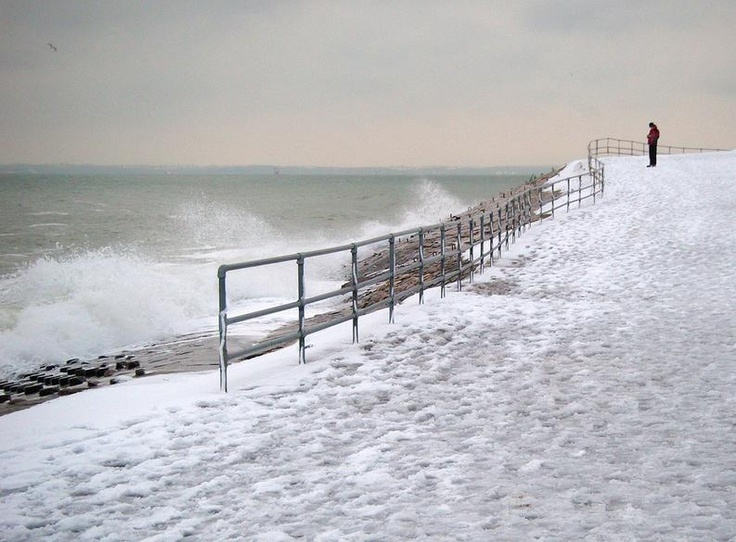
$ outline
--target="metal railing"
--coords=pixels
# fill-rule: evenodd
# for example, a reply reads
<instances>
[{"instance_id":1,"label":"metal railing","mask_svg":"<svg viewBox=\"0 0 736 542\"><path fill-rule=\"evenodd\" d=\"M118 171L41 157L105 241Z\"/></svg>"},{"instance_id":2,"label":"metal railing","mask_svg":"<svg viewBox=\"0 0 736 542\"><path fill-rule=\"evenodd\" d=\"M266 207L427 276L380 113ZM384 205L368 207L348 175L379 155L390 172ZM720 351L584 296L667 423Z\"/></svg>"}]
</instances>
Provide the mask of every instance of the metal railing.
<instances>
[{"instance_id":1,"label":"metal railing","mask_svg":"<svg viewBox=\"0 0 736 542\"><path fill-rule=\"evenodd\" d=\"M230 360L247 358L298 341L300 363L305 363L306 336L352 320L353 342L358 342L358 317L386 308L389 312L389 322L393 322L395 305L416 293L422 304L425 289L439 286L443 298L447 284L454 284L461 291L464 278L472 282L475 271L483 273L485 265L491 265L532 222L554 216L556 211L582 205L583 201L601 196L604 188L603 164L593 157L590 162L592 168L576 176L537 184L510 197L490 211L480 206L447 222L402 231L335 247L246 262L221 265L218 269L219 297L219 333L220 387L227 392L227 371ZM234 272L288 262L296 263L297 300L251 312L230 315L228 309L227 276ZM317 257L337 254L350 255L349 279L341 288L311 296L307 295L305 271L308 262ZM236 352L228 350L228 331L230 326L283 312L296 310L296 324ZM348 299L350 306L310 318L305 317L307 308L317 303L340 297ZM370 249L372 256L360 258L360 249Z\"/></svg>"},{"instance_id":2,"label":"metal railing","mask_svg":"<svg viewBox=\"0 0 736 542\"><path fill-rule=\"evenodd\" d=\"M550 190L550 204L545 208L545 212L554 217L556 211L564 207L568 212L571 205L576 203L579 208L584 200L592 199L594 204L597 197L602 197L604 190L604 164L593 156L590 160L592 167L586 172L579 175L549 182L544 186ZM540 209L539 217L540 221L545 218L545 214ZM583 186L583 178L589 179L589 184Z\"/></svg>"},{"instance_id":3,"label":"metal railing","mask_svg":"<svg viewBox=\"0 0 736 542\"><path fill-rule=\"evenodd\" d=\"M611 156L635 156L646 155L648 152L648 146L646 142L618 139L609 137L593 140L588 144L588 157ZM717 149L697 147L683 147L658 144L657 149L658 154L678 154L695 153L723 151L723 149Z\"/></svg>"}]
</instances>

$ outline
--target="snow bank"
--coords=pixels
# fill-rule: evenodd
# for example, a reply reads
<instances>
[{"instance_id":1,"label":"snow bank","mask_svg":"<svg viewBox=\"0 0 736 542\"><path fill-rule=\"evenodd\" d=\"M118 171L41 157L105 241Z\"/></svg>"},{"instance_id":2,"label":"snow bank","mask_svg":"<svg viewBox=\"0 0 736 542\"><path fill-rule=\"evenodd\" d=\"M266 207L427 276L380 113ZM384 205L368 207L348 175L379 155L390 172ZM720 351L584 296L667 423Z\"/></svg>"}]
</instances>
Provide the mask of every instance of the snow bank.
<instances>
[{"instance_id":1,"label":"snow bank","mask_svg":"<svg viewBox=\"0 0 736 542\"><path fill-rule=\"evenodd\" d=\"M156 377L57 400L0 418L0 526L5 540L124 540L235 539L273 541L302 540L730 540L736 537L736 437L733 414L736 409L736 286L732 278L736 259L736 193L733 188L736 152L689 156L662 156L657 169L647 169L643 158L606 158L607 194L596 206L587 205L529 229L499 264L461 292L450 292L444 300L430 294L421 307L408 300L396 311L396 324L387 325L385 312L361 319L361 344L350 345L350 331L338 328L321 333L308 351L309 365L297 366L293 348L230 368L230 395L219 394L216 373Z\"/></svg>"}]
</instances>

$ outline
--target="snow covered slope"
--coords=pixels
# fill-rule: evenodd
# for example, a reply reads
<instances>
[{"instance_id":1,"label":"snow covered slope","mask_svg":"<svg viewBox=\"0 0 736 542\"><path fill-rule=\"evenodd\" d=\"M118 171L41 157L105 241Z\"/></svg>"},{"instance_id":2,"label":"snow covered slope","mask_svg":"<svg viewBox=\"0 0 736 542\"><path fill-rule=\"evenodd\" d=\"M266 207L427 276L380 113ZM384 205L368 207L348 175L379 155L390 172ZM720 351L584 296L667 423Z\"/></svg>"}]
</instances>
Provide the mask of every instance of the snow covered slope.
<instances>
[{"instance_id":1,"label":"snow covered slope","mask_svg":"<svg viewBox=\"0 0 736 542\"><path fill-rule=\"evenodd\" d=\"M606 158L606 197L528 230L501 262L460 293L452 292L443 300L432 294L421 307L410 300L396 310L396 324L385 324L385 312L361 320L362 343L351 346L349 330L329 329L308 352L309 365L298 366L292 348L230 368L230 395L219 394L217 374L160 376L60 399L0 418L0 531L4 540L199 540L328 541L397 540L733 540L736 536L736 266L736 152L700 155L662 156L658 168L645 168L646 158Z\"/></svg>"}]
</instances>

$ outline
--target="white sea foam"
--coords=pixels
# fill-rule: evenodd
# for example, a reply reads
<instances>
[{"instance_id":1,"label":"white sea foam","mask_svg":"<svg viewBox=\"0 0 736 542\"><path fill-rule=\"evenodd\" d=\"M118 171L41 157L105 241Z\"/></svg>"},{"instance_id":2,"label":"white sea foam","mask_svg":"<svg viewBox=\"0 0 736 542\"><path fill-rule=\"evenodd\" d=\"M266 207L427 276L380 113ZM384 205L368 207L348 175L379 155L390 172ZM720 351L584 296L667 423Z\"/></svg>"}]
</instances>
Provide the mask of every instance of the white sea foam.
<instances>
[{"instance_id":1,"label":"white sea foam","mask_svg":"<svg viewBox=\"0 0 736 542\"><path fill-rule=\"evenodd\" d=\"M32 228L53 227L65 227L69 225L62 223L35 223L37 224L32 224L27 227Z\"/></svg>"},{"instance_id":2,"label":"white sea foam","mask_svg":"<svg viewBox=\"0 0 736 542\"><path fill-rule=\"evenodd\" d=\"M109 250L92 251L57 260L49 258L40 259L24 271L4 280L0 292L1 310L0 349L3 353L3 373L15 373L32 368L39 363L62 360L66 358L93 356L120 347L158 339L189 331L196 325L203 325L205 316L212 313L211 307L216 295L214 278L206 267L191 267L183 274L183 268L149 261L138 255L117 253Z\"/></svg>"},{"instance_id":3,"label":"white sea foam","mask_svg":"<svg viewBox=\"0 0 736 542\"><path fill-rule=\"evenodd\" d=\"M172 223L177 229L177 237L185 253L192 248L197 249L215 247L252 247L260 249L269 242L279 243L280 235L276 228L269 223L267 219L250 210L213 202L205 194L199 198L182 202L172 217Z\"/></svg>"},{"instance_id":4,"label":"white sea foam","mask_svg":"<svg viewBox=\"0 0 736 542\"><path fill-rule=\"evenodd\" d=\"M452 195L437 182L428 179L424 179L415 184L415 190L417 201L416 205L405 207L401 227L413 227L437 223L448 219L450 213L456 213L463 210L463 201Z\"/></svg>"},{"instance_id":5,"label":"white sea foam","mask_svg":"<svg viewBox=\"0 0 736 542\"><path fill-rule=\"evenodd\" d=\"M384 219L380 221L370 220L365 221L360 227L358 235L362 238L369 238L397 231L435 224L448 219L449 215L463 210L463 201L451 194L437 182L429 179L421 179L412 184L410 200L403 205L395 216Z\"/></svg>"}]
</instances>

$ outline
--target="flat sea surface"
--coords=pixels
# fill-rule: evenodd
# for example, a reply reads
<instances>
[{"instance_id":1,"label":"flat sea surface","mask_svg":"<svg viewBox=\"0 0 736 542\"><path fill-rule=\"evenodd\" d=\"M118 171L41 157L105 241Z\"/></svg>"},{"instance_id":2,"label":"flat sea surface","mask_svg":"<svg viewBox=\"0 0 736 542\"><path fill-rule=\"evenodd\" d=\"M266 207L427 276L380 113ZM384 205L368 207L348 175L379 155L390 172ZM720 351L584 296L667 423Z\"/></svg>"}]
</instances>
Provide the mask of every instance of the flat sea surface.
<instances>
[{"instance_id":1,"label":"flat sea surface","mask_svg":"<svg viewBox=\"0 0 736 542\"><path fill-rule=\"evenodd\" d=\"M476 175L367 174L363 175L312 174L308 175L91 174L79 175L43 174L0 174L0 376L16 374L39 365L75 357L92 357L120 349L173 338L183 334L216 329L217 314L217 270L218 265L338 245L412 227L433 224L529 179L531 173ZM231 290L231 302L256 305L293 295L293 270L255 272ZM313 267L307 277L314 288L344 280L344 262L332 260Z\"/></svg>"}]
</instances>

